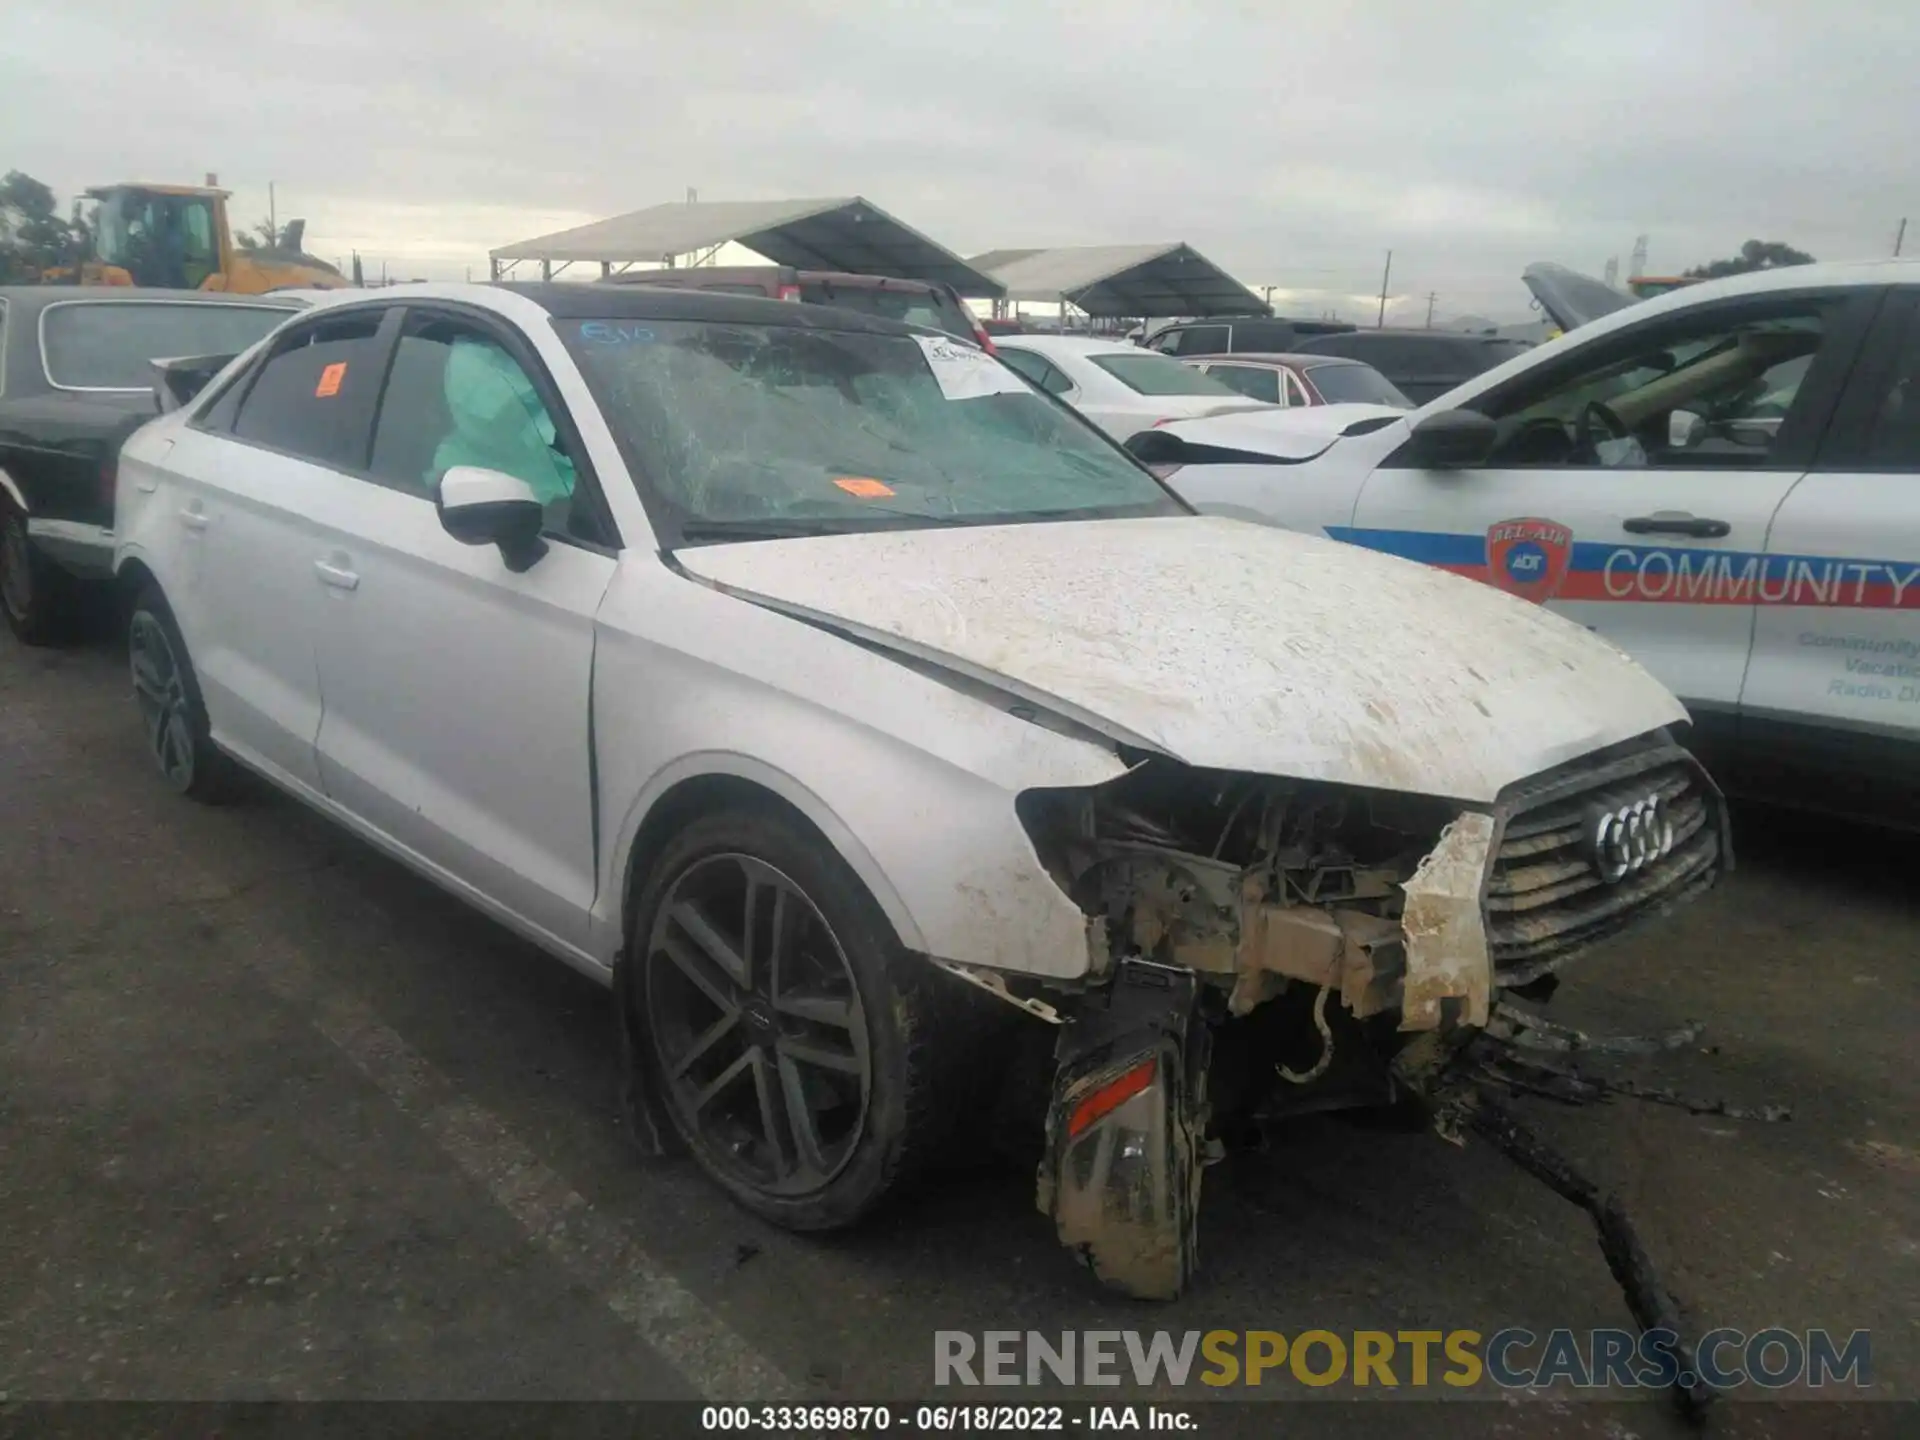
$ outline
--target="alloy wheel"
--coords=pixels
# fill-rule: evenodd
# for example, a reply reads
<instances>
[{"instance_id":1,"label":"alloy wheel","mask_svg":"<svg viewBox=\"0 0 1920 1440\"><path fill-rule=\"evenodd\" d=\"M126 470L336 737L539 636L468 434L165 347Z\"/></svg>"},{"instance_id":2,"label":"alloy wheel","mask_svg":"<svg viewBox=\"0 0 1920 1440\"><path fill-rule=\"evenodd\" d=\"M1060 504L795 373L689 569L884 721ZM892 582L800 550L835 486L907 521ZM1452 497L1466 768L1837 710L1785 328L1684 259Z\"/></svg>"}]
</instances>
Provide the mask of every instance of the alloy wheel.
<instances>
[{"instance_id":1,"label":"alloy wheel","mask_svg":"<svg viewBox=\"0 0 1920 1440\"><path fill-rule=\"evenodd\" d=\"M16 620L25 620L33 600L29 543L24 521L17 513L8 513L0 523L0 601Z\"/></svg>"},{"instance_id":2,"label":"alloy wheel","mask_svg":"<svg viewBox=\"0 0 1920 1440\"><path fill-rule=\"evenodd\" d=\"M687 1137L714 1167L738 1182L771 1196L800 1197L823 1189L850 1160L863 1134L871 1087L870 1037L852 968L832 927L798 884L774 867L748 855L723 853L698 860L679 875L658 909L647 944L645 1011L666 1094Z\"/></svg>"},{"instance_id":3,"label":"alloy wheel","mask_svg":"<svg viewBox=\"0 0 1920 1440\"><path fill-rule=\"evenodd\" d=\"M150 755L171 785L184 793L192 784L194 776L194 746L188 696L182 671L164 626L153 614L143 609L134 615L129 632L129 649L132 680Z\"/></svg>"}]
</instances>

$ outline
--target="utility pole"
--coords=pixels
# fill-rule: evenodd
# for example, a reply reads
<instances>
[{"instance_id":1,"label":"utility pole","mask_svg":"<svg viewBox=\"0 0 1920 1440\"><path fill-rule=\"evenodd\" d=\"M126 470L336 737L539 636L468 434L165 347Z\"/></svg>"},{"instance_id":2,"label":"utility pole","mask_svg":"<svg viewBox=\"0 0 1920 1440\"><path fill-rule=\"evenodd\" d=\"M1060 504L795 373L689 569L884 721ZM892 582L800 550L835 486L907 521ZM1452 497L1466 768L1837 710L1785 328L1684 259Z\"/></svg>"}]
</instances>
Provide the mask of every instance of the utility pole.
<instances>
[{"instance_id":1,"label":"utility pole","mask_svg":"<svg viewBox=\"0 0 1920 1440\"><path fill-rule=\"evenodd\" d=\"M279 242L279 232L277 224L277 211L275 191L275 182L269 181L269 213L270 227L274 233L272 243L277 246Z\"/></svg>"},{"instance_id":2,"label":"utility pole","mask_svg":"<svg viewBox=\"0 0 1920 1440\"><path fill-rule=\"evenodd\" d=\"M1907 220L1903 217L1899 223L1894 243L1893 254L1896 259L1902 254L1904 236Z\"/></svg>"},{"instance_id":3,"label":"utility pole","mask_svg":"<svg viewBox=\"0 0 1920 1440\"><path fill-rule=\"evenodd\" d=\"M1376 324L1376 328L1384 328L1384 314L1391 271L1392 250L1387 250L1386 255L1386 260L1379 300L1379 306Z\"/></svg>"},{"instance_id":4,"label":"utility pole","mask_svg":"<svg viewBox=\"0 0 1920 1440\"><path fill-rule=\"evenodd\" d=\"M1437 301L1437 292L1429 292L1427 299L1428 303L1425 328L1431 330L1433 323L1433 317L1435 305Z\"/></svg>"}]
</instances>

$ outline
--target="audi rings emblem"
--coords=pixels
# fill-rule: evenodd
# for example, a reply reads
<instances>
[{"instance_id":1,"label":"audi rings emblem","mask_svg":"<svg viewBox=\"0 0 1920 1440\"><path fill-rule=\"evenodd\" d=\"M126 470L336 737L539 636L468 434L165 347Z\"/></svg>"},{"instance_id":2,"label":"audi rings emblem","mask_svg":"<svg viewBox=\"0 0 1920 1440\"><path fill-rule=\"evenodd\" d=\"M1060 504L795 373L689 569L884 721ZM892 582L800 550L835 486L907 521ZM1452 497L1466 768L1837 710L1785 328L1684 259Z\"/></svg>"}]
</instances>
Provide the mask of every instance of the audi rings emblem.
<instances>
[{"instance_id":1,"label":"audi rings emblem","mask_svg":"<svg viewBox=\"0 0 1920 1440\"><path fill-rule=\"evenodd\" d=\"M1600 813L1590 822L1588 841L1592 863L1604 881L1612 884L1666 856L1674 846L1673 824L1660 795L1655 793L1623 806Z\"/></svg>"}]
</instances>

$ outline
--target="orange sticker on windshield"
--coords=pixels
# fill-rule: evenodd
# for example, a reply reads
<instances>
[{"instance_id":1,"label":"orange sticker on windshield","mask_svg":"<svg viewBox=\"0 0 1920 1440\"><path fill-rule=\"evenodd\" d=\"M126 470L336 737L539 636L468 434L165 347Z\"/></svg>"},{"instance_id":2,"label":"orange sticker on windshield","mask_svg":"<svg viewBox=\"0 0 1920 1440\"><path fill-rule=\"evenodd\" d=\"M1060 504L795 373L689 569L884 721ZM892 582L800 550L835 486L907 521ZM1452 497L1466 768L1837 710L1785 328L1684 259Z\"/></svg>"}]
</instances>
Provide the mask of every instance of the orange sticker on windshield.
<instances>
[{"instance_id":1,"label":"orange sticker on windshield","mask_svg":"<svg viewBox=\"0 0 1920 1440\"><path fill-rule=\"evenodd\" d=\"M896 492L882 481L867 477L844 477L834 480L835 485L850 494L863 498L876 498L893 496Z\"/></svg>"},{"instance_id":2,"label":"orange sticker on windshield","mask_svg":"<svg viewBox=\"0 0 1920 1440\"><path fill-rule=\"evenodd\" d=\"M338 362L326 365L321 372L315 392L316 398L331 398L339 393L347 368L347 362Z\"/></svg>"}]
</instances>

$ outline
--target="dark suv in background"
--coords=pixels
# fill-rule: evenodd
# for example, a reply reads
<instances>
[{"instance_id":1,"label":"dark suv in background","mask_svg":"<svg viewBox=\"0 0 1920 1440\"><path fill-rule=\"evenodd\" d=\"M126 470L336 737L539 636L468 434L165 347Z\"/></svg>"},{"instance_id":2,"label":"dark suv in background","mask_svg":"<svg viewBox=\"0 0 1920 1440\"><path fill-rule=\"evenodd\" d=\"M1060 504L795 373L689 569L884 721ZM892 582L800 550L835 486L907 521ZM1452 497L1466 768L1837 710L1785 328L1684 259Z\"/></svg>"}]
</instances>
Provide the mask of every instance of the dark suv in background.
<instances>
[{"instance_id":1,"label":"dark suv in background","mask_svg":"<svg viewBox=\"0 0 1920 1440\"><path fill-rule=\"evenodd\" d=\"M1181 357L1251 352L1262 353L1290 353L1302 348L1299 342L1308 337L1353 331L1356 327L1347 322L1262 316L1247 316L1173 322L1157 329L1142 342L1146 348Z\"/></svg>"},{"instance_id":2,"label":"dark suv in background","mask_svg":"<svg viewBox=\"0 0 1920 1440\"><path fill-rule=\"evenodd\" d=\"M1364 362L1379 372L1416 406L1420 406L1487 370L1533 347L1526 341L1489 335L1435 330L1355 329L1339 333L1304 336L1292 347L1299 353L1339 356Z\"/></svg>"},{"instance_id":3,"label":"dark suv in background","mask_svg":"<svg viewBox=\"0 0 1920 1440\"><path fill-rule=\"evenodd\" d=\"M993 350L989 335L952 287L942 283L839 272L801 270L793 267L768 265L644 270L610 277L606 283L664 286L830 306L944 331Z\"/></svg>"}]
</instances>

